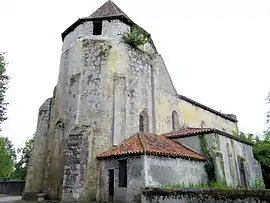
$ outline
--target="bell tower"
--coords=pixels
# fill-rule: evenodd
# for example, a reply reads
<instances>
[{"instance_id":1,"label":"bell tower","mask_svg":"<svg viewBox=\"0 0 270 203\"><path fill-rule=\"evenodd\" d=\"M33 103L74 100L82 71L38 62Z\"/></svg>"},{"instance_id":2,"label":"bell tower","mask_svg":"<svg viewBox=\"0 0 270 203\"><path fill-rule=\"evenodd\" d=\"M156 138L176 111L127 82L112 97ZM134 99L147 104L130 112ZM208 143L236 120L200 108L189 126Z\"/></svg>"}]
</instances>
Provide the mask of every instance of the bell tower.
<instances>
[{"instance_id":1,"label":"bell tower","mask_svg":"<svg viewBox=\"0 0 270 203\"><path fill-rule=\"evenodd\" d=\"M80 18L62 33L63 42L58 81L53 96L45 106L47 110L46 124L42 121L43 117L39 117L37 129L37 136L30 167L28 171L25 193L33 194L41 191L47 193L48 199L58 199L75 201L84 200L97 200L102 196L100 176L101 164L97 161L96 156L119 144L126 139L141 130L156 134L162 125L157 122L158 117L156 110L156 97L161 95L161 91L171 92L176 95L175 90L171 84L169 76L164 63L157 51L150 37L148 42L136 50L122 40L122 35L129 32L135 24L119 7L109 0L88 17ZM170 85L162 87L164 81L158 79L162 77ZM157 102L162 102L162 96Z\"/></svg>"},{"instance_id":2,"label":"bell tower","mask_svg":"<svg viewBox=\"0 0 270 203\"><path fill-rule=\"evenodd\" d=\"M96 156L118 144L139 130L139 115L145 107L149 114L149 121L152 117L151 90L151 61L148 55L133 51L122 39L122 35L129 32L134 23L119 7L109 0L88 17L79 19L62 33L63 44L59 76L56 95L55 109L54 124L60 119L64 124L64 128L56 131L57 127L52 127L51 140L48 146L51 146L48 171L49 176L48 186L49 196L60 198L64 200L73 200L98 199L99 175L99 164L96 160ZM156 53L151 43L145 47L153 53ZM153 130L153 125L149 125L149 129ZM138 102L143 104L136 107ZM63 146L64 150L62 150L59 146ZM140 85L145 83L145 87ZM132 73L137 70L136 74Z\"/></svg>"}]
</instances>

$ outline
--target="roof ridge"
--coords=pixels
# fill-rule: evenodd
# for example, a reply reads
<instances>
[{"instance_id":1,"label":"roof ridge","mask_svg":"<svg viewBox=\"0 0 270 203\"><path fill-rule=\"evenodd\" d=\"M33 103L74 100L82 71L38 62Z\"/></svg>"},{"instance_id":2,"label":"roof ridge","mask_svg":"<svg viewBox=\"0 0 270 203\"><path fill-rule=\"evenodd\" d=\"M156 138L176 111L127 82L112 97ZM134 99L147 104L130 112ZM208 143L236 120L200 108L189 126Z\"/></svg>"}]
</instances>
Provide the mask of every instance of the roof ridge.
<instances>
[{"instance_id":1,"label":"roof ridge","mask_svg":"<svg viewBox=\"0 0 270 203\"><path fill-rule=\"evenodd\" d=\"M116 6L113 1L109 0L109 2L113 5L113 9L114 9L117 14L118 12L115 6Z\"/></svg>"},{"instance_id":2,"label":"roof ridge","mask_svg":"<svg viewBox=\"0 0 270 203\"><path fill-rule=\"evenodd\" d=\"M125 12L116 5L113 1L109 0L108 0L91 14L88 18L91 19L102 18L115 17L119 16L118 17L122 16L129 20L131 20L130 19Z\"/></svg>"},{"instance_id":3,"label":"roof ridge","mask_svg":"<svg viewBox=\"0 0 270 203\"><path fill-rule=\"evenodd\" d=\"M212 129L214 128L205 127L207 128L197 127L186 127L188 128L183 128L183 130L186 129Z\"/></svg>"},{"instance_id":4,"label":"roof ridge","mask_svg":"<svg viewBox=\"0 0 270 203\"><path fill-rule=\"evenodd\" d=\"M147 150L141 139L140 134L138 131L138 139L142 147L144 155L145 153L146 155Z\"/></svg>"}]
</instances>

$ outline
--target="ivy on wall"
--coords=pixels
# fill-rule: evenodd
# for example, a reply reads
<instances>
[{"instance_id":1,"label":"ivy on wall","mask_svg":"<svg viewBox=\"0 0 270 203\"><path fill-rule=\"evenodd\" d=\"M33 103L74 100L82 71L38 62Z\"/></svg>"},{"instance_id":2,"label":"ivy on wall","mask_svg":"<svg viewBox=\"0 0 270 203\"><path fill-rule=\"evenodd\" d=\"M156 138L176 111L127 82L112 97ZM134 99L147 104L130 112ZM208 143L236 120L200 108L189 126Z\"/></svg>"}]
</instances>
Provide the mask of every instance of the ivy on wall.
<instances>
[{"instance_id":1,"label":"ivy on wall","mask_svg":"<svg viewBox=\"0 0 270 203\"><path fill-rule=\"evenodd\" d=\"M264 180L262 179L256 179L253 184L252 186L251 184L251 188L254 189L265 189L265 187Z\"/></svg>"},{"instance_id":2,"label":"ivy on wall","mask_svg":"<svg viewBox=\"0 0 270 203\"><path fill-rule=\"evenodd\" d=\"M209 185L216 183L216 177L215 166L214 161L211 155L210 154L208 147L207 141L205 137L205 135L199 135L201 149L202 153L206 156L207 160L207 162L205 164L205 169L208 177L208 181Z\"/></svg>"}]
</instances>

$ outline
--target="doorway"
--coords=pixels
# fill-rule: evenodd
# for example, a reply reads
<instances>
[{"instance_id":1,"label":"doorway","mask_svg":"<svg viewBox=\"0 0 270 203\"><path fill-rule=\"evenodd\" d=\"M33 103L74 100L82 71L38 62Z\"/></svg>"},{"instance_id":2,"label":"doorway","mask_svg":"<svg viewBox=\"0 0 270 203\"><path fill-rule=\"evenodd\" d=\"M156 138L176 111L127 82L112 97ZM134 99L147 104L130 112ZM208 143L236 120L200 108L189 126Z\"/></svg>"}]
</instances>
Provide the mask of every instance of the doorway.
<instances>
[{"instance_id":1,"label":"doorway","mask_svg":"<svg viewBox=\"0 0 270 203\"><path fill-rule=\"evenodd\" d=\"M247 189L247 182L245 168L244 162L243 158L238 156L238 160L240 173L240 179L242 188Z\"/></svg>"},{"instance_id":2,"label":"doorway","mask_svg":"<svg viewBox=\"0 0 270 203\"><path fill-rule=\"evenodd\" d=\"M110 169L108 170L109 174L109 201L112 202L113 202L114 190L114 169Z\"/></svg>"}]
</instances>

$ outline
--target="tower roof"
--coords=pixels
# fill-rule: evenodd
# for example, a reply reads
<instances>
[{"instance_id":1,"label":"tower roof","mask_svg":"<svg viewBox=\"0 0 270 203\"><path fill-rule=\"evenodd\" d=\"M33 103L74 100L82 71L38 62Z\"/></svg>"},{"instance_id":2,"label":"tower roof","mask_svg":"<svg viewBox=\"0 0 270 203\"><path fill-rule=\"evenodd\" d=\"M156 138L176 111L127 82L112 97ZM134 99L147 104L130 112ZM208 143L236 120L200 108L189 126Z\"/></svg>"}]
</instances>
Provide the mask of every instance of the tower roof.
<instances>
[{"instance_id":1,"label":"tower roof","mask_svg":"<svg viewBox=\"0 0 270 203\"><path fill-rule=\"evenodd\" d=\"M119 7L110 0L109 0L106 2L93 13L89 16L88 17L80 18L63 32L62 35L62 40L79 25L83 23L84 22L94 20L109 20L116 19L120 20L126 24L130 26L136 25ZM154 50L157 52L157 50L155 46L151 37L149 39L150 44L152 45Z\"/></svg>"},{"instance_id":2,"label":"tower roof","mask_svg":"<svg viewBox=\"0 0 270 203\"><path fill-rule=\"evenodd\" d=\"M129 17L115 4L110 0L109 0L106 2L99 8L93 13L89 16L89 19L97 19L108 18L112 18L121 17L126 18L126 19L131 21Z\"/></svg>"},{"instance_id":3,"label":"tower roof","mask_svg":"<svg viewBox=\"0 0 270 203\"><path fill-rule=\"evenodd\" d=\"M72 31L80 24L86 21L93 20L105 20L105 19L109 20L114 19L118 19L131 26L135 24L119 7L110 0L109 0L106 2L93 13L88 17L82 18L79 19L68 28L62 33L62 40L64 39L66 35Z\"/></svg>"}]
</instances>

